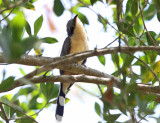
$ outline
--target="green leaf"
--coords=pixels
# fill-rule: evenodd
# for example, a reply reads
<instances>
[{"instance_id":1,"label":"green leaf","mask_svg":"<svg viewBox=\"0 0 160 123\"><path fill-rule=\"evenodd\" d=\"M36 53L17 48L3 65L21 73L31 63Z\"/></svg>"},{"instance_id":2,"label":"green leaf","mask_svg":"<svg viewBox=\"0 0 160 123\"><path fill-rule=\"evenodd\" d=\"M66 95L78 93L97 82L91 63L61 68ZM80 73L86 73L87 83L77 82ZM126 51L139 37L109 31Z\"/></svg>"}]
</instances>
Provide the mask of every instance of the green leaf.
<instances>
[{"instance_id":1,"label":"green leaf","mask_svg":"<svg viewBox=\"0 0 160 123\"><path fill-rule=\"evenodd\" d=\"M69 102L71 100L69 98L65 98L65 104Z\"/></svg>"},{"instance_id":2,"label":"green leaf","mask_svg":"<svg viewBox=\"0 0 160 123\"><path fill-rule=\"evenodd\" d=\"M100 116L101 116L101 110L100 106L96 101L95 106L96 113Z\"/></svg>"},{"instance_id":3,"label":"green leaf","mask_svg":"<svg viewBox=\"0 0 160 123\"><path fill-rule=\"evenodd\" d=\"M0 85L0 90L6 90L10 88L13 84L14 82L14 78L16 78L12 76L10 77L9 77L3 81L2 82Z\"/></svg>"},{"instance_id":4,"label":"green leaf","mask_svg":"<svg viewBox=\"0 0 160 123\"><path fill-rule=\"evenodd\" d=\"M103 18L103 19L99 17L98 20L103 26L105 31L107 31L107 23L106 22L108 21L107 18Z\"/></svg>"},{"instance_id":5,"label":"green leaf","mask_svg":"<svg viewBox=\"0 0 160 123\"><path fill-rule=\"evenodd\" d=\"M23 41L21 43L22 54L23 53L25 53L27 51L32 49L32 47L33 49L35 44L38 40L38 38L36 37L30 37L23 39Z\"/></svg>"},{"instance_id":6,"label":"green leaf","mask_svg":"<svg viewBox=\"0 0 160 123\"><path fill-rule=\"evenodd\" d=\"M33 4L29 2L27 2L25 6L26 10L27 9L35 10L35 8Z\"/></svg>"},{"instance_id":7,"label":"green leaf","mask_svg":"<svg viewBox=\"0 0 160 123\"><path fill-rule=\"evenodd\" d=\"M1 6L3 2L1 1L3 0L0 0L0 6Z\"/></svg>"},{"instance_id":8,"label":"green leaf","mask_svg":"<svg viewBox=\"0 0 160 123\"><path fill-rule=\"evenodd\" d=\"M125 69L130 66L131 66L131 64L134 58L132 55L127 55L123 63L123 64L122 68Z\"/></svg>"},{"instance_id":9,"label":"green leaf","mask_svg":"<svg viewBox=\"0 0 160 123\"><path fill-rule=\"evenodd\" d=\"M126 13L128 13L130 11L132 3L132 0L127 0L126 9Z\"/></svg>"},{"instance_id":10,"label":"green leaf","mask_svg":"<svg viewBox=\"0 0 160 123\"><path fill-rule=\"evenodd\" d=\"M103 56L98 56L98 58L101 63L101 64L105 66L105 57Z\"/></svg>"},{"instance_id":11,"label":"green leaf","mask_svg":"<svg viewBox=\"0 0 160 123\"><path fill-rule=\"evenodd\" d=\"M135 23L134 28L137 34L139 34L140 26L138 18Z\"/></svg>"},{"instance_id":12,"label":"green leaf","mask_svg":"<svg viewBox=\"0 0 160 123\"><path fill-rule=\"evenodd\" d=\"M36 36L40 29L42 25L43 19L43 15L42 15L35 21L34 26L34 35Z\"/></svg>"},{"instance_id":13,"label":"green leaf","mask_svg":"<svg viewBox=\"0 0 160 123\"><path fill-rule=\"evenodd\" d=\"M134 31L133 30L133 26L131 27L126 31L126 29L131 25L125 22L120 22L120 26L119 30L122 31L122 32L130 37L135 37Z\"/></svg>"},{"instance_id":14,"label":"green leaf","mask_svg":"<svg viewBox=\"0 0 160 123\"><path fill-rule=\"evenodd\" d=\"M144 96L144 100L146 100L148 102L155 101L156 100L156 96L152 94L148 94Z\"/></svg>"},{"instance_id":15,"label":"green leaf","mask_svg":"<svg viewBox=\"0 0 160 123\"><path fill-rule=\"evenodd\" d=\"M47 100L49 100L53 97L54 89L54 83L46 83L47 93Z\"/></svg>"},{"instance_id":16,"label":"green leaf","mask_svg":"<svg viewBox=\"0 0 160 123\"><path fill-rule=\"evenodd\" d=\"M30 3L33 3L37 1L38 0L29 0Z\"/></svg>"},{"instance_id":17,"label":"green leaf","mask_svg":"<svg viewBox=\"0 0 160 123\"><path fill-rule=\"evenodd\" d=\"M115 54L112 54L112 59L114 63L115 67L117 67L119 69L120 68L119 59L119 55L117 53L113 53Z\"/></svg>"},{"instance_id":18,"label":"green leaf","mask_svg":"<svg viewBox=\"0 0 160 123\"><path fill-rule=\"evenodd\" d=\"M149 31L149 33L152 38L154 42L155 44L156 42L155 41L155 37L157 34L155 32L151 31ZM148 45L154 45L152 42L152 41L148 35L146 31L145 33L147 38Z\"/></svg>"},{"instance_id":19,"label":"green leaf","mask_svg":"<svg viewBox=\"0 0 160 123\"><path fill-rule=\"evenodd\" d=\"M41 91L46 98L47 96L47 91L46 84L44 83L40 83L40 87Z\"/></svg>"},{"instance_id":20,"label":"green leaf","mask_svg":"<svg viewBox=\"0 0 160 123\"><path fill-rule=\"evenodd\" d=\"M14 120L17 122L15 123L35 123L32 119L28 118L24 118L22 119L18 119Z\"/></svg>"},{"instance_id":21,"label":"green leaf","mask_svg":"<svg viewBox=\"0 0 160 123\"><path fill-rule=\"evenodd\" d=\"M118 118L121 114L113 114L109 115L105 115L104 118L104 119L110 123L114 123Z\"/></svg>"},{"instance_id":22,"label":"green leaf","mask_svg":"<svg viewBox=\"0 0 160 123\"><path fill-rule=\"evenodd\" d=\"M156 12L155 13L156 10L154 9L156 9L154 4L150 4L149 8L148 9L143 11L143 15L145 20L151 20L154 16Z\"/></svg>"},{"instance_id":23,"label":"green leaf","mask_svg":"<svg viewBox=\"0 0 160 123\"><path fill-rule=\"evenodd\" d=\"M28 109L39 109L36 107L38 107L37 103L38 105L37 99L39 96L39 94L38 94L33 97L32 98L29 103L28 107L30 108Z\"/></svg>"},{"instance_id":24,"label":"green leaf","mask_svg":"<svg viewBox=\"0 0 160 123\"><path fill-rule=\"evenodd\" d=\"M10 106L9 107L11 107L20 111L23 111L22 108L13 102L11 102L10 100L8 100L8 98L6 96L1 97L0 100L2 102ZM5 109L8 110L7 108ZM8 112L8 114L10 113ZM8 107L8 106L7 107Z\"/></svg>"},{"instance_id":25,"label":"green leaf","mask_svg":"<svg viewBox=\"0 0 160 123\"><path fill-rule=\"evenodd\" d=\"M159 0L155 0L156 9L157 11L156 10L157 14L157 18L160 23L160 1Z\"/></svg>"},{"instance_id":26,"label":"green leaf","mask_svg":"<svg viewBox=\"0 0 160 123\"><path fill-rule=\"evenodd\" d=\"M57 99L54 99L54 100L49 103L56 104L57 103Z\"/></svg>"},{"instance_id":27,"label":"green leaf","mask_svg":"<svg viewBox=\"0 0 160 123\"><path fill-rule=\"evenodd\" d=\"M26 75L26 74L22 68L19 68L20 71L22 75Z\"/></svg>"},{"instance_id":28,"label":"green leaf","mask_svg":"<svg viewBox=\"0 0 160 123\"><path fill-rule=\"evenodd\" d=\"M41 40L45 43L51 43L49 44L54 43L58 42L58 40L54 38L50 37L47 37L39 39Z\"/></svg>"},{"instance_id":29,"label":"green leaf","mask_svg":"<svg viewBox=\"0 0 160 123\"><path fill-rule=\"evenodd\" d=\"M133 0L131 8L131 11L132 15L136 16L135 15L137 14L138 10L138 0Z\"/></svg>"},{"instance_id":30,"label":"green leaf","mask_svg":"<svg viewBox=\"0 0 160 123\"><path fill-rule=\"evenodd\" d=\"M4 121L5 119L5 118L2 112L0 110L0 116ZM0 122L1 123L1 120ZM2 123L3 123L3 122L2 121Z\"/></svg>"},{"instance_id":31,"label":"green leaf","mask_svg":"<svg viewBox=\"0 0 160 123\"><path fill-rule=\"evenodd\" d=\"M22 40L20 37L24 35L22 35L18 38L18 35L21 35L17 33L19 32L17 31L21 31L19 30L15 30L19 28L19 27L15 25L16 26L12 27L8 26L3 28L2 31L2 35L0 37L0 44L4 54L2 55L4 56L3 59L5 62L15 61L16 60L28 50L32 48L33 48L34 42L35 44L34 40L37 38L33 37L30 37ZM11 29L13 28L15 27L15 29Z\"/></svg>"},{"instance_id":32,"label":"green leaf","mask_svg":"<svg viewBox=\"0 0 160 123\"><path fill-rule=\"evenodd\" d=\"M25 25L27 24L25 24L26 22L24 16L24 14L20 13L18 13L12 20L10 23L11 30L12 34L12 41L14 42L18 42L22 39Z\"/></svg>"},{"instance_id":33,"label":"green leaf","mask_svg":"<svg viewBox=\"0 0 160 123\"><path fill-rule=\"evenodd\" d=\"M54 3L53 10L57 16L61 16L62 15L64 11L64 7L61 1L62 0L54 0Z\"/></svg>"},{"instance_id":34,"label":"green leaf","mask_svg":"<svg viewBox=\"0 0 160 123\"><path fill-rule=\"evenodd\" d=\"M85 15L81 14L83 13L77 12L74 14L78 14L78 18L81 20L83 24L89 24L89 22Z\"/></svg>"},{"instance_id":35,"label":"green leaf","mask_svg":"<svg viewBox=\"0 0 160 123\"><path fill-rule=\"evenodd\" d=\"M155 77L152 81L152 84L153 86L156 81L157 83L157 79ZM157 75L158 77L159 79L160 77L160 73L159 71Z\"/></svg>"},{"instance_id":36,"label":"green leaf","mask_svg":"<svg viewBox=\"0 0 160 123\"><path fill-rule=\"evenodd\" d=\"M21 88L18 92L18 95L25 95L26 96L33 92L34 89L31 87L27 87L22 89ZM16 98L16 97L15 96L15 98Z\"/></svg>"},{"instance_id":37,"label":"green leaf","mask_svg":"<svg viewBox=\"0 0 160 123\"><path fill-rule=\"evenodd\" d=\"M26 20L26 23L25 28L29 36L33 35L31 33L31 28L28 22Z\"/></svg>"},{"instance_id":38,"label":"green leaf","mask_svg":"<svg viewBox=\"0 0 160 123\"><path fill-rule=\"evenodd\" d=\"M11 119L14 115L15 112L16 114L16 110L10 107L9 110L10 108L9 115L10 113L10 117ZM19 104L19 101L17 100L12 103L16 104Z\"/></svg>"},{"instance_id":39,"label":"green leaf","mask_svg":"<svg viewBox=\"0 0 160 123\"><path fill-rule=\"evenodd\" d=\"M135 37L129 37L128 42L130 47L131 46L135 46Z\"/></svg>"},{"instance_id":40,"label":"green leaf","mask_svg":"<svg viewBox=\"0 0 160 123\"><path fill-rule=\"evenodd\" d=\"M99 0L90 0L91 5L93 6L94 3L98 1Z\"/></svg>"},{"instance_id":41,"label":"green leaf","mask_svg":"<svg viewBox=\"0 0 160 123\"><path fill-rule=\"evenodd\" d=\"M57 97L59 88L58 85L55 84L54 86L54 83L40 83L40 87L43 94L48 101L53 98Z\"/></svg>"}]
</instances>

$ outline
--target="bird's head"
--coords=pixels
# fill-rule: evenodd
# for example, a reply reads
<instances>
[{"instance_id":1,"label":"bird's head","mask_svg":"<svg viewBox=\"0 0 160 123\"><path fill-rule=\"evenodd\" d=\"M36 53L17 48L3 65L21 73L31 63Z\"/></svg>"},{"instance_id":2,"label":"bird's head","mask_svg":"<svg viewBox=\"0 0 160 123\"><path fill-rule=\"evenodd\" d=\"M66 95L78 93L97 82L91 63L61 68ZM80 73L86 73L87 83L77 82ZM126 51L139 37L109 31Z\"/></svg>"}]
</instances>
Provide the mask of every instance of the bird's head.
<instances>
[{"instance_id":1,"label":"bird's head","mask_svg":"<svg viewBox=\"0 0 160 123\"><path fill-rule=\"evenodd\" d=\"M73 34L77 32L77 31L74 30L79 30L80 31L84 28L82 23L78 17L78 15L74 15L76 16L74 18L69 20L67 24L67 30L68 36L72 36Z\"/></svg>"}]
</instances>

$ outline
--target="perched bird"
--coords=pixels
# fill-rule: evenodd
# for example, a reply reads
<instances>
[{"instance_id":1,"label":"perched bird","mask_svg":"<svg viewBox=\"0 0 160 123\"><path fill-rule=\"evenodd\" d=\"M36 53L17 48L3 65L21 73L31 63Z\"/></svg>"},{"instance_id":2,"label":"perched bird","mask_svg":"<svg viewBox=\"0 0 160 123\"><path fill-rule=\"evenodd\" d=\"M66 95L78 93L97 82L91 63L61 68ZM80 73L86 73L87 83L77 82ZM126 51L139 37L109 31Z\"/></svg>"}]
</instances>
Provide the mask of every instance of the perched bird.
<instances>
[{"instance_id":1,"label":"perched bird","mask_svg":"<svg viewBox=\"0 0 160 123\"><path fill-rule=\"evenodd\" d=\"M86 51L90 48L88 48L87 37L84 27L82 23L78 17L78 15L77 14L74 18L69 20L67 24L67 32L68 36L65 40L62 48L61 55L59 56L64 56L68 54L76 53L84 51ZM65 100L66 92L72 85L73 84L67 83L61 83L60 85L59 94L57 100L57 106L55 116L58 121L61 121L63 116ZM73 74L66 71L60 70L60 74L63 75L71 75ZM86 60L85 58L85 60L78 62L78 64L85 64Z\"/></svg>"}]
</instances>

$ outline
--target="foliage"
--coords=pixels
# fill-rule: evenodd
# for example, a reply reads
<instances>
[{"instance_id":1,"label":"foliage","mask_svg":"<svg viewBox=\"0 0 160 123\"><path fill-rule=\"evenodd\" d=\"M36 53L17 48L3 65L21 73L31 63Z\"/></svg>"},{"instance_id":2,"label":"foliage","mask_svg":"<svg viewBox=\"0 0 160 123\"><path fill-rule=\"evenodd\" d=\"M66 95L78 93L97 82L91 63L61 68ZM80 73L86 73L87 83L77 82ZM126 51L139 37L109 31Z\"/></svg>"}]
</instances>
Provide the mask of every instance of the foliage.
<instances>
[{"instance_id":1,"label":"foliage","mask_svg":"<svg viewBox=\"0 0 160 123\"><path fill-rule=\"evenodd\" d=\"M115 53L111 55L112 61L115 67L115 72L111 74L122 79L123 88L118 94L112 84L105 89L107 86L101 86L103 92L102 97L98 99L103 103L103 108L99 103L95 102L95 111L100 118L101 116L101 122L106 121L111 123L114 122L118 122L118 118L125 114L130 119L122 122L137 122L143 120L147 120L147 116L155 114L155 109L158 104L156 95L152 94L146 94L136 91L136 82L145 83L154 85L158 81L148 68L151 68L158 78L160 78L160 63L157 59L160 51L143 51L139 56L135 53L130 54L122 53ZM86 14L79 10L86 9L92 10L91 12L98 13L91 8L100 3L104 6L112 6L113 16L113 23L108 22L109 18L105 17L100 14L96 14L98 22L103 25L104 31L107 31L109 25L111 26L118 40L116 40L120 45L133 46L159 46L160 34L158 34L153 31L148 31L145 25L145 21L151 21L155 16L160 23L160 0L154 0L149 1L143 0L128 0L125 4L123 0L79 0L74 3L74 5L69 8L65 4L65 0L54 0L53 11L57 16L61 16L66 10L72 14L78 14L78 16L84 24L89 24L88 18L84 15ZM25 19L24 8L32 10L35 10L34 3L37 0L31 0L27 1L23 0L3 0L5 1L0 0L0 17L5 18L0 21L0 47L3 53L3 60L7 63L14 62L29 51L34 48L37 55L43 54L39 47L35 47L37 43L57 43L56 39L52 37L39 37L38 33L43 25L43 14L34 22L34 27L31 27L28 21ZM10 94L2 96L0 99L0 105L2 102L5 113L10 120L16 117L26 117L22 119L15 119L17 123L28 122L32 122L34 121L23 114L30 115L35 119L37 115L36 111L55 103L58 93L58 85L54 83L42 83L35 86L31 85L20 88L18 92L14 95ZM3 79L0 85L0 90L10 88L14 82L15 77L11 76L6 79L4 71ZM99 56L98 58L101 64L105 66L106 60L105 56ZM4 114L1 109L0 113L0 117L5 120ZM110 112L114 110L121 112L114 115ZM140 69L139 73L133 69L138 66ZM21 102L18 99L23 96L25 100ZM21 73L25 76L25 72L20 68ZM24 33L28 33L28 37L24 37ZM26 83L30 84L30 80L25 80ZM32 34L31 28L34 28L34 34ZM154 117L157 121L160 119ZM129 84L125 84L127 80ZM66 102L70 100L67 98ZM113 28L114 25L117 28Z\"/></svg>"}]
</instances>

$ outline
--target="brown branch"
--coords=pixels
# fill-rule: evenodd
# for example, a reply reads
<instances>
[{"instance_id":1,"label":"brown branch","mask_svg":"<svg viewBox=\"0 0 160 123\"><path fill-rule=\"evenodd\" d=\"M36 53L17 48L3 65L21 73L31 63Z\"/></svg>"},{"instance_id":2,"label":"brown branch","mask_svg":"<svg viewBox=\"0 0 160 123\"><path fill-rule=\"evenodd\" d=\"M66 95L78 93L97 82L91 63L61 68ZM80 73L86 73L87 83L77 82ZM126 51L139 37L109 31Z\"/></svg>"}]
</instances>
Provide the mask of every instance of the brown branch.
<instances>
[{"instance_id":1,"label":"brown branch","mask_svg":"<svg viewBox=\"0 0 160 123\"><path fill-rule=\"evenodd\" d=\"M34 84L40 83L51 82L60 82L64 83L62 82L69 83L80 82L96 84L107 85L109 85L107 84L111 81L113 81L114 85L112 86L117 87L120 89L122 89L121 83L119 82L115 83L117 82L114 80L114 78L97 77L93 76L79 75L62 75L60 76L45 76L45 77L43 76L35 77L29 80L30 81ZM140 92L147 93L158 94L160 93L160 89L159 86L154 86L147 84L139 84L141 83L137 84L137 86L135 90L138 91L142 91ZM16 81L15 79L14 85L6 90L1 90L0 92L5 92L13 89L18 87L26 85L28 83L23 83L21 80L17 79ZM128 84L127 82L126 84ZM116 86L117 85L119 86Z\"/></svg>"},{"instance_id":2,"label":"brown branch","mask_svg":"<svg viewBox=\"0 0 160 123\"><path fill-rule=\"evenodd\" d=\"M2 103L0 101L0 108L6 122L6 123L10 123L9 122L8 118L4 110Z\"/></svg>"},{"instance_id":3,"label":"brown branch","mask_svg":"<svg viewBox=\"0 0 160 123\"><path fill-rule=\"evenodd\" d=\"M88 51L75 54L72 54L61 57L57 57L53 58L49 57L42 57L44 56L38 57L40 56L26 55L23 56L16 62L13 63L28 65L35 66L40 66L48 64L52 62L55 62L66 58L75 57L74 59L77 59L77 57L80 57L77 61L82 60L88 57L104 55L105 54L111 54L119 52L119 51L119 47L111 47L109 48L97 49L95 53L95 50L90 50ZM149 50L160 51L160 46L129 46L131 47L125 46L121 46L121 50L120 52L123 53L130 53L140 51L147 51ZM6 63L3 60L2 53L0 53L0 63Z\"/></svg>"},{"instance_id":4,"label":"brown branch","mask_svg":"<svg viewBox=\"0 0 160 123\"><path fill-rule=\"evenodd\" d=\"M105 74L107 73L100 72L100 71L85 67L80 65L71 64L69 65L58 66L57 68L67 71L76 73L77 74L84 74L92 76L102 77L111 78L113 77L114 79L114 87L116 87L120 88L122 86L119 83L122 81L118 78L111 75ZM51 62L60 61L58 60L63 58L62 57L58 57L53 59L53 58L46 57L42 57L32 56L25 55L18 61L16 62L19 64L23 64L36 66L40 66L51 63ZM121 47L121 52L131 52L147 50L160 50L160 48L159 46L155 47L153 46L145 47L147 46L144 46L140 47ZM159 88L151 86L140 86L139 88L139 83L137 89L141 91L150 90L147 92L160 93ZM118 52L118 48L117 47L113 47L111 48L110 48L98 50L97 51L96 53L98 54L103 53L111 53ZM2 60L2 54L0 54L0 63L5 63ZM94 52L92 51L86 51L88 52L83 52L86 53ZM84 55L83 53L79 53L80 56L80 54ZM70 56L72 56L71 54Z\"/></svg>"},{"instance_id":5,"label":"brown branch","mask_svg":"<svg viewBox=\"0 0 160 123\"><path fill-rule=\"evenodd\" d=\"M113 43L118 39L119 39L120 36L118 36L118 37L113 40L113 41L108 44L106 44L108 45L103 48L106 48Z\"/></svg>"},{"instance_id":6,"label":"brown branch","mask_svg":"<svg viewBox=\"0 0 160 123\"><path fill-rule=\"evenodd\" d=\"M51 82L60 82L71 83L78 82L93 83L98 84L107 85L108 82L111 81L112 78L96 77L92 76L80 75L63 75L61 76L47 76L43 77L45 76L35 77L34 78L27 80L30 81L31 81L33 85L34 84L40 83ZM22 82L25 80L22 81L22 79L17 79L11 87L5 90L0 90L0 94L2 92L6 92L18 87L26 85L27 83Z\"/></svg>"},{"instance_id":7,"label":"brown branch","mask_svg":"<svg viewBox=\"0 0 160 123\"><path fill-rule=\"evenodd\" d=\"M159 86L155 86L143 84L137 84L137 88L135 88L139 91L151 93L155 93L160 94L160 90Z\"/></svg>"},{"instance_id":8,"label":"brown branch","mask_svg":"<svg viewBox=\"0 0 160 123\"><path fill-rule=\"evenodd\" d=\"M101 84L97 84L98 87L101 94L101 96L103 96L103 92L100 85Z\"/></svg>"},{"instance_id":9,"label":"brown branch","mask_svg":"<svg viewBox=\"0 0 160 123\"><path fill-rule=\"evenodd\" d=\"M49 71L57 67L63 66L64 64L68 64L75 63L84 59L88 58L88 57L104 55L104 54L108 54L120 52L127 53L138 51L153 50L160 50L160 47L159 46L155 47L151 46L148 47L144 46L136 46L132 47L121 47L121 49L119 52L119 47L115 47L107 48L96 50L92 50L88 51L75 54L65 55L67 56L61 57L61 59L53 63L48 64L43 66L39 68L38 68L30 73L27 74L23 77L20 79L24 79L28 78L27 79L31 78L36 75L46 71Z\"/></svg>"}]
</instances>

